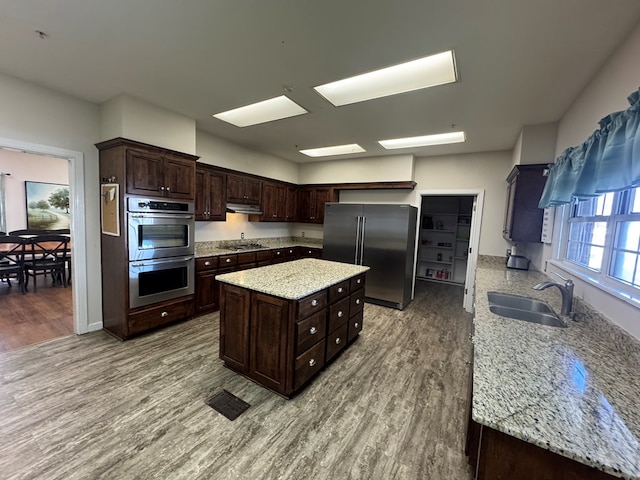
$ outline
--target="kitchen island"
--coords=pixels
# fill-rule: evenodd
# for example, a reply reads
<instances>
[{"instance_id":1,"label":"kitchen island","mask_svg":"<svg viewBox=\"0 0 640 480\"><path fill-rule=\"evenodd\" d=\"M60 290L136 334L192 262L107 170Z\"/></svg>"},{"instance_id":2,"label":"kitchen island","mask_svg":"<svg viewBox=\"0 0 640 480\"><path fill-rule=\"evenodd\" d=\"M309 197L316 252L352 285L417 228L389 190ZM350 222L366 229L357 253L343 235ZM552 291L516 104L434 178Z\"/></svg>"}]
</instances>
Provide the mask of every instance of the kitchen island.
<instances>
[{"instance_id":1,"label":"kitchen island","mask_svg":"<svg viewBox=\"0 0 640 480\"><path fill-rule=\"evenodd\" d=\"M356 339L362 328L363 316L365 273L368 267L308 258L215 276L220 285L220 357L229 368L289 399L340 352Z\"/></svg>"},{"instance_id":2,"label":"kitchen island","mask_svg":"<svg viewBox=\"0 0 640 480\"><path fill-rule=\"evenodd\" d=\"M478 264L475 302L472 407L468 449L471 463L479 479L517 478L521 480L542 478L567 479L600 479L611 478L640 479L640 369L640 342L600 316L579 299L574 299L577 321L562 317L568 328L551 327L502 317L490 312L487 297L487 291L497 291L537 298L546 301L556 312L560 312L561 296L556 287L541 291L532 290L532 286L549 278L540 272L507 270L504 262L482 262Z\"/></svg>"}]
</instances>

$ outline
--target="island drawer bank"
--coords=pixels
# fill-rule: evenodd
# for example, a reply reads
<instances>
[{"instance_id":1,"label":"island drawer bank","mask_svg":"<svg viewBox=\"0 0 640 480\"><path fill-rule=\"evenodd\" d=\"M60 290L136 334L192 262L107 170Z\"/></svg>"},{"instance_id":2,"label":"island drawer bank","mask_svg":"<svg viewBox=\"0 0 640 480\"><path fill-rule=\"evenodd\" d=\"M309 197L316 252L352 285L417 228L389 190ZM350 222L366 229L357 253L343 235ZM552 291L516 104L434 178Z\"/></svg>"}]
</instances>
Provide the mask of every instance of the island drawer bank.
<instances>
[{"instance_id":1,"label":"island drawer bank","mask_svg":"<svg viewBox=\"0 0 640 480\"><path fill-rule=\"evenodd\" d=\"M356 339L362 328L363 317L365 273L369 268L317 259L301 259L294 261L216 276L220 285L220 357L228 367L267 388L288 398L298 391L315 375L352 341Z\"/></svg>"},{"instance_id":2,"label":"island drawer bank","mask_svg":"<svg viewBox=\"0 0 640 480\"><path fill-rule=\"evenodd\" d=\"M637 401L640 390L640 342L599 315L579 298L573 299L578 321L563 318L568 328L556 328L502 317L490 312L487 297L488 290L537 298L547 302L556 312L560 312L561 298L558 289L532 290L532 286L549 278L537 271L506 270L504 260L491 262L484 258L478 264L476 275L476 310L474 319L472 412L469 433L468 454L477 479L517 478L521 480L548 479L600 479L611 478L640 480L640 405Z\"/></svg>"},{"instance_id":3,"label":"island drawer bank","mask_svg":"<svg viewBox=\"0 0 640 480\"><path fill-rule=\"evenodd\" d=\"M294 260L301 258L320 258L322 250L319 244L310 244L304 245L295 242L275 247L264 247L241 251L233 250L200 244L196 244L195 281L195 311L197 315L213 312L219 310L219 288L218 283L215 279L216 275Z\"/></svg>"}]
</instances>

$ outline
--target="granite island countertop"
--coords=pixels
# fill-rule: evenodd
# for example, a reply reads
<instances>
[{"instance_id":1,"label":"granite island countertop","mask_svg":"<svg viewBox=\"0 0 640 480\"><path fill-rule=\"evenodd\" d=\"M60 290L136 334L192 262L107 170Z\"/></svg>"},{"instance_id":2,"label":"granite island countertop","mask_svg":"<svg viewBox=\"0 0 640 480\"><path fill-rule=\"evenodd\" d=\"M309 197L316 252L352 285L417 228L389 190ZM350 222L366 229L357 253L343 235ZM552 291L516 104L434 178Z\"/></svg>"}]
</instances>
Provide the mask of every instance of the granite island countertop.
<instances>
[{"instance_id":1,"label":"granite island countertop","mask_svg":"<svg viewBox=\"0 0 640 480\"><path fill-rule=\"evenodd\" d=\"M577 314L576 321L563 317L568 328L550 327L502 317L490 312L487 297L487 291L497 291L532 297L546 301L556 312L560 312L561 296L557 287L535 292L531 286L550 278L538 271L519 271L506 269L504 263L479 262L476 274L476 288L474 330L474 368L472 414L474 421L621 478L640 480L640 356L640 342L615 325L602 318L579 299L575 300Z\"/></svg>"},{"instance_id":2,"label":"granite island countertop","mask_svg":"<svg viewBox=\"0 0 640 480\"><path fill-rule=\"evenodd\" d=\"M218 275L214 278L218 281L240 287L278 297L288 299L297 300L347 279L368 271L370 267L317 259L308 258Z\"/></svg>"}]
</instances>

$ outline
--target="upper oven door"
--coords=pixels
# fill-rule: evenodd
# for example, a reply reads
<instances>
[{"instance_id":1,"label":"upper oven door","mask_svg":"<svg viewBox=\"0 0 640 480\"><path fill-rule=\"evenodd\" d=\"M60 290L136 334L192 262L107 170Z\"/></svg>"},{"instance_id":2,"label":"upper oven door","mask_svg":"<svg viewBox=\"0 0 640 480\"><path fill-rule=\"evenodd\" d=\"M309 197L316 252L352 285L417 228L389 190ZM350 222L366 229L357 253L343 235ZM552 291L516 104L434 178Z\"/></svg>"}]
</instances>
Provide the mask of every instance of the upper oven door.
<instances>
[{"instance_id":1,"label":"upper oven door","mask_svg":"<svg viewBox=\"0 0 640 480\"><path fill-rule=\"evenodd\" d=\"M130 261L170 257L194 254L194 234L195 220L193 214L155 213L141 213L129 212L128 217L128 229L129 257Z\"/></svg>"}]
</instances>

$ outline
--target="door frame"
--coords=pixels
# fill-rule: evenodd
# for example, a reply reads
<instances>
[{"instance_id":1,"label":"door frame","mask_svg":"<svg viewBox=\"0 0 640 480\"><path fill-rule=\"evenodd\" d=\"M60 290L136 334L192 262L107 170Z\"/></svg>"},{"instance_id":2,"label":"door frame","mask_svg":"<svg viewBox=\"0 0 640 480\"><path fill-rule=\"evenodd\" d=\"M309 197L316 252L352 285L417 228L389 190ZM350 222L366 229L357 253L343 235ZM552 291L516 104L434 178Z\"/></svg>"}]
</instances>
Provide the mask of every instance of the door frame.
<instances>
[{"instance_id":1,"label":"door frame","mask_svg":"<svg viewBox=\"0 0 640 480\"><path fill-rule=\"evenodd\" d=\"M473 313L474 309L475 287L475 273L477 264L484 199L485 189L428 189L428 190L415 190L415 204L418 208L418 220L417 224L415 252L414 273L414 286L416 277L418 258L419 236L422 202L424 196L474 196L474 209L471 220L469 246L470 250L467 263L467 268L465 282L465 292L463 300L463 308L468 312Z\"/></svg>"},{"instance_id":2,"label":"door frame","mask_svg":"<svg viewBox=\"0 0 640 480\"><path fill-rule=\"evenodd\" d=\"M69 161L69 180L71 215L71 236L73 243L72 282L73 286L72 291L74 330L75 334L89 333L87 277L87 247L85 213L85 189L84 156L83 152L64 149L56 147L0 137L0 146L22 151L26 153L34 154L65 159Z\"/></svg>"}]
</instances>

